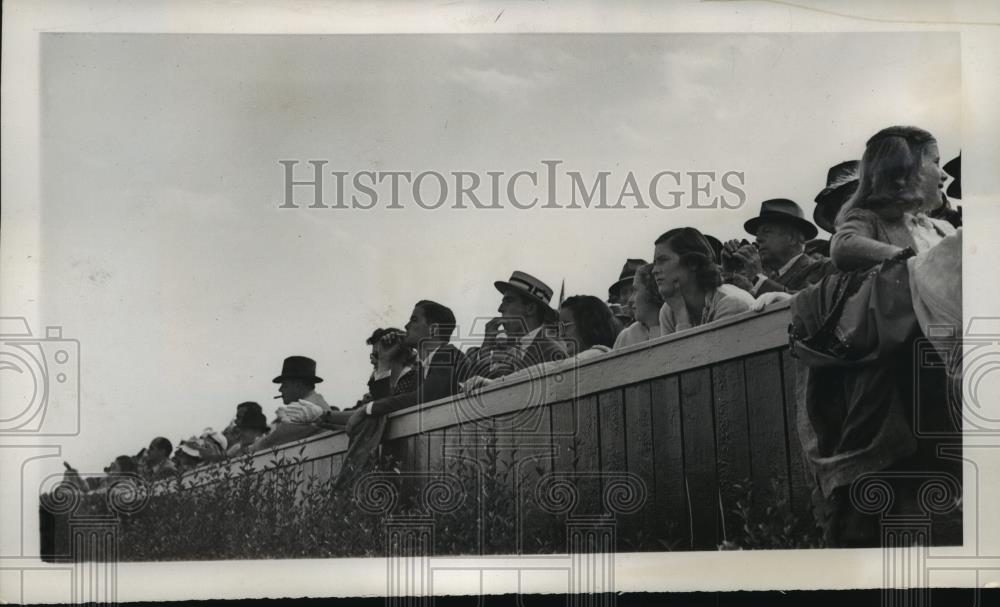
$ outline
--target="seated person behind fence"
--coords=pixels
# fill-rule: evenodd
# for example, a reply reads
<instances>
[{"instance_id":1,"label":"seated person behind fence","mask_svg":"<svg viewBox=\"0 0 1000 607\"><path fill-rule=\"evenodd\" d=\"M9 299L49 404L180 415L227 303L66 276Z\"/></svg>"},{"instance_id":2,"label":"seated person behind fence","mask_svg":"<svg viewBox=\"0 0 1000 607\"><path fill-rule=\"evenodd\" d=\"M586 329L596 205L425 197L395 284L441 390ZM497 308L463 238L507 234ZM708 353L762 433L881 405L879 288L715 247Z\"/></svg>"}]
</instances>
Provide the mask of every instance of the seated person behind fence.
<instances>
[{"instance_id":1,"label":"seated person behind fence","mask_svg":"<svg viewBox=\"0 0 1000 607\"><path fill-rule=\"evenodd\" d=\"M596 297L585 295L568 297L560 306L558 328L560 337L569 356L564 359L544 362L524 369L520 369L517 373L494 379L484 378L480 376L471 377L462 386L464 391L470 391L501 382L508 377L514 377L523 373L546 374L552 369L570 361L582 361L598 357L610 351L616 337L620 332L620 325L613 315L609 306Z\"/></svg>"},{"instance_id":2,"label":"seated person behind fence","mask_svg":"<svg viewBox=\"0 0 1000 607\"><path fill-rule=\"evenodd\" d=\"M634 312L635 321L619 333L613 345L613 349L619 349L656 338L661 335L661 328L659 322L659 312L664 302L657 288L652 276L652 264L646 264L637 269L634 279L631 297L631 306Z\"/></svg>"},{"instance_id":3,"label":"seated person behind fence","mask_svg":"<svg viewBox=\"0 0 1000 607\"><path fill-rule=\"evenodd\" d=\"M253 451L257 451L310 436L320 430L314 423L325 413L334 410L315 389L315 385L322 382L322 378L316 376L316 360L303 356L290 356L284 360L281 374L273 379L273 383L280 384L278 398L282 399L284 406L277 408L275 421L270 432L259 439L253 446Z\"/></svg>"},{"instance_id":4,"label":"seated person behind fence","mask_svg":"<svg viewBox=\"0 0 1000 607\"><path fill-rule=\"evenodd\" d=\"M331 411L324 415L320 423L324 425L344 425L346 432L351 433L356 425L367 417L380 416L415 405L448 397L458 392L458 384L463 375L467 362L464 354L449 342L456 327L456 319L451 309L439 303L428 300L421 300L415 304L409 321L405 326L405 336L401 346L417 348L416 388L410 391L393 394L379 398L353 411Z\"/></svg>"},{"instance_id":5,"label":"seated person behind fence","mask_svg":"<svg viewBox=\"0 0 1000 607\"><path fill-rule=\"evenodd\" d=\"M195 468L203 463L199 442L197 437L192 437L181 441L174 453L173 460L178 473L183 473Z\"/></svg>"},{"instance_id":6,"label":"seated person behind fence","mask_svg":"<svg viewBox=\"0 0 1000 607\"><path fill-rule=\"evenodd\" d=\"M491 378L496 378L536 364L565 358L565 349L556 335L557 331L553 325L559 315L549 305L553 292L545 283L524 272L514 271L508 281L496 281L493 286L503 295L498 310L500 316L494 318L486 324L483 346L469 350L470 374Z\"/></svg>"},{"instance_id":7,"label":"seated person behind fence","mask_svg":"<svg viewBox=\"0 0 1000 607\"><path fill-rule=\"evenodd\" d=\"M722 285L720 268L714 261L714 255L708 242L697 229L689 227L671 229L655 241L653 268L652 273L658 289L665 302L660 311L661 334L667 335L748 311L753 303L753 297L748 293L731 285Z\"/></svg>"},{"instance_id":8,"label":"seated person behind fence","mask_svg":"<svg viewBox=\"0 0 1000 607\"><path fill-rule=\"evenodd\" d=\"M417 351L406 340L407 332L395 328L377 329L367 342L372 346L375 368L368 384L370 398L365 403L395 394L400 394L417 390L417 377L415 372L417 364Z\"/></svg>"},{"instance_id":9,"label":"seated person behind fence","mask_svg":"<svg viewBox=\"0 0 1000 607\"><path fill-rule=\"evenodd\" d=\"M633 311L630 304L633 286L633 281L636 270L646 264L645 260L629 258L624 264L618 280L608 288L608 304L616 318L626 326L634 320Z\"/></svg>"},{"instance_id":10,"label":"seated person behind fence","mask_svg":"<svg viewBox=\"0 0 1000 607\"><path fill-rule=\"evenodd\" d=\"M239 432L237 427L241 419L251 411L263 415L262 407L258 403L251 401L246 401L237 405L236 412L234 417L223 431L222 433L226 438L231 450L239 440Z\"/></svg>"},{"instance_id":11,"label":"seated person behind fence","mask_svg":"<svg viewBox=\"0 0 1000 607\"><path fill-rule=\"evenodd\" d=\"M762 202L759 215L747 221L744 225L745 230L756 238L755 246L742 244L736 240L730 240L724 246L722 256L724 266L731 260L737 261L734 277L740 280L734 283L755 295L773 292L795 293L819 281L836 270L827 258L806 254L805 249L806 241L816 236L819 230L805 218L801 208L793 201L785 199L773 199Z\"/></svg>"},{"instance_id":12,"label":"seated person behind fence","mask_svg":"<svg viewBox=\"0 0 1000 607\"><path fill-rule=\"evenodd\" d=\"M192 437L201 457L202 463L207 463L220 461L226 458L229 441L222 433L216 431L209 427L205 429L199 437Z\"/></svg>"},{"instance_id":13,"label":"seated person behind fence","mask_svg":"<svg viewBox=\"0 0 1000 607\"><path fill-rule=\"evenodd\" d=\"M940 158L936 141L930 133L915 127L898 126L884 129L868 140L861 163L858 188L840 211L836 221L836 232L831 240L831 255L833 263L840 269L846 271L865 268L897 256L903 257L929 250L946 236L955 234L956 230L950 223L926 215L942 205L941 190L947 177L939 165Z\"/></svg>"},{"instance_id":14,"label":"seated person behind fence","mask_svg":"<svg viewBox=\"0 0 1000 607\"><path fill-rule=\"evenodd\" d=\"M228 449L225 454L230 457L251 453L254 444L270 431L266 418L258 405L256 409L247 407L242 414L238 414Z\"/></svg>"},{"instance_id":15,"label":"seated person behind fence","mask_svg":"<svg viewBox=\"0 0 1000 607\"><path fill-rule=\"evenodd\" d=\"M141 473L144 478L149 481L154 481L163 480L175 477L177 473L176 467L170 458L173 451L173 447L170 441L164 437L156 437L150 443L146 451L144 464L141 468Z\"/></svg>"}]
</instances>

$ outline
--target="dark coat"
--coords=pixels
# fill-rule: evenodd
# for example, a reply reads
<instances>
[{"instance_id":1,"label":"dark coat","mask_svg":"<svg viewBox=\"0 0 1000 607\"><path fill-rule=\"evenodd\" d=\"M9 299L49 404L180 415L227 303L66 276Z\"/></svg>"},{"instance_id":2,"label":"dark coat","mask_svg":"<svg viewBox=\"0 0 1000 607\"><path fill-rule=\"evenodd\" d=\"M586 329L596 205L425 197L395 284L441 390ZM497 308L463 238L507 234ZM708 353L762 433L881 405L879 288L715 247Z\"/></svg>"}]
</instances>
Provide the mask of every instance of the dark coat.
<instances>
[{"instance_id":1,"label":"dark coat","mask_svg":"<svg viewBox=\"0 0 1000 607\"><path fill-rule=\"evenodd\" d=\"M788 271L774 279L766 279L757 290L757 295L770 292L777 292L796 293L820 281L825 277L833 274L837 271L830 259L818 255L814 256L803 254Z\"/></svg>"},{"instance_id":2,"label":"dark coat","mask_svg":"<svg viewBox=\"0 0 1000 607\"><path fill-rule=\"evenodd\" d=\"M543 363L567 359L566 347L554 335L554 328L544 324L539 332L523 351L517 344L517 339L507 339L470 350L469 355L467 377L478 376L494 379Z\"/></svg>"},{"instance_id":3,"label":"dark coat","mask_svg":"<svg viewBox=\"0 0 1000 607\"><path fill-rule=\"evenodd\" d=\"M416 390L375 399L372 406L372 415L383 415L409 407L451 396L459 392L459 382L464 381L467 365L466 356L453 345L447 344L440 347L431 358L426 375L422 362L416 366L417 380Z\"/></svg>"}]
</instances>

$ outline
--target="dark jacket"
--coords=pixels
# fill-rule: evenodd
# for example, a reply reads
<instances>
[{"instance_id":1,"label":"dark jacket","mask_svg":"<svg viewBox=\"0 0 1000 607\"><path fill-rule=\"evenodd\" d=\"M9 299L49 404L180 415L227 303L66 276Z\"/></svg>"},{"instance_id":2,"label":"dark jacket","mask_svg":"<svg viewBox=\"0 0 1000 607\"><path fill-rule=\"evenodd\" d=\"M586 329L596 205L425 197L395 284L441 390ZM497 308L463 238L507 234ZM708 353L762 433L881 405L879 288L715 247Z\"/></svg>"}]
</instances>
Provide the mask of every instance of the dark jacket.
<instances>
[{"instance_id":1,"label":"dark jacket","mask_svg":"<svg viewBox=\"0 0 1000 607\"><path fill-rule=\"evenodd\" d=\"M817 283L825 277L837 271L829 259L818 255L814 256L802 254L787 272L773 279L766 279L757 290L756 295L771 292L778 292L795 293Z\"/></svg>"},{"instance_id":2,"label":"dark jacket","mask_svg":"<svg viewBox=\"0 0 1000 607\"><path fill-rule=\"evenodd\" d=\"M429 368L425 369L421 362L415 368L417 380L416 389L408 392L396 394L373 400L372 415L383 415L412 406L448 397L459 392L459 382L464 381L467 364L465 355L453 345L445 344L436 351L429 362Z\"/></svg>"},{"instance_id":3,"label":"dark jacket","mask_svg":"<svg viewBox=\"0 0 1000 607\"><path fill-rule=\"evenodd\" d=\"M567 358L565 346L555 335L555 329L549 325L543 325L527 347L521 349L517 339L511 338L470 350L467 377L478 376L494 379L543 363L557 361Z\"/></svg>"}]
</instances>

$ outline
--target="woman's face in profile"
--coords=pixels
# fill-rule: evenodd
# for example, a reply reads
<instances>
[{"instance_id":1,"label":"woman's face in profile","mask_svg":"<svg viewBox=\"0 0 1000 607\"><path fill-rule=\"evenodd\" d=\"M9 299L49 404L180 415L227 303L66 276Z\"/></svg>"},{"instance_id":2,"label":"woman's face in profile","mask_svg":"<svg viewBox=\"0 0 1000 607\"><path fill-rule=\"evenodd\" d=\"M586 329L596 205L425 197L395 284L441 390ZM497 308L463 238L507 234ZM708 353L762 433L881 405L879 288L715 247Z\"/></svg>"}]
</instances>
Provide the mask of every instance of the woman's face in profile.
<instances>
[{"instance_id":1,"label":"woman's face in profile","mask_svg":"<svg viewBox=\"0 0 1000 607\"><path fill-rule=\"evenodd\" d=\"M570 309L564 307L559 309L559 336L565 343L568 355L573 356L578 352L582 345L578 334L574 317Z\"/></svg>"},{"instance_id":2,"label":"woman's face in profile","mask_svg":"<svg viewBox=\"0 0 1000 607\"><path fill-rule=\"evenodd\" d=\"M930 142L923 148L922 160L919 172L918 187L922 204L920 210L929 211L934 209L942 204L941 191L946 175L940 166L940 154L936 143Z\"/></svg>"},{"instance_id":3,"label":"woman's face in profile","mask_svg":"<svg viewBox=\"0 0 1000 607\"><path fill-rule=\"evenodd\" d=\"M681 263L680 258L669 245L667 241L659 244L655 245L653 266L653 274L658 290L664 299L670 298L678 293L680 289L687 283L689 276L689 270Z\"/></svg>"}]
</instances>

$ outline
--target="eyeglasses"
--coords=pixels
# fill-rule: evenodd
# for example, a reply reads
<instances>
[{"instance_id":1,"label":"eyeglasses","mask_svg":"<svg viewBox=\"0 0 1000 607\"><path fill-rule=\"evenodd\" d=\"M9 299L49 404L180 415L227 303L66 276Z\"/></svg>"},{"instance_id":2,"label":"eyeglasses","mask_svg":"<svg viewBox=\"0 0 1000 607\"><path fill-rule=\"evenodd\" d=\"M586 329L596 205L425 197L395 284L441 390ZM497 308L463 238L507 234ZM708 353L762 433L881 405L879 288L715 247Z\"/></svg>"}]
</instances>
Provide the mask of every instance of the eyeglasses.
<instances>
[{"instance_id":1,"label":"eyeglasses","mask_svg":"<svg viewBox=\"0 0 1000 607\"><path fill-rule=\"evenodd\" d=\"M558 323L558 327L562 330L564 331L575 324L575 321L559 321Z\"/></svg>"}]
</instances>

